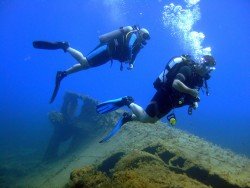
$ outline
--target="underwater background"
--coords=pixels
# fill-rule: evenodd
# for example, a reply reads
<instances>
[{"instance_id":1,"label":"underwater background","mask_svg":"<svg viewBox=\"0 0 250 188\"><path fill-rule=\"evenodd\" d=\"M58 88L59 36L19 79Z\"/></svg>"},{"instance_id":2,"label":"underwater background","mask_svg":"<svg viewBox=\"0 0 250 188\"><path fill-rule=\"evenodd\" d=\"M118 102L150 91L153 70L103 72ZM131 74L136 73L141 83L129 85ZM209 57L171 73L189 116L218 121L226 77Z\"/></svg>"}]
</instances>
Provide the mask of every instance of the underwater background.
<instances>
[{"instance_id":1,"label":"underwater background","mask_svg":"<svg viewBox=\"0 0 250 188\"><path fill-rule=\"evenodd\" d=\"M208 83L210 88L210 96L200 93L201 101L199 107L190 117L187 113L187 108L176 109L177 123L176 128L192 133L224 148L230 149L236 153L250 157L250 118L249 114L250 96L249 49L250 37L249 13L250 2L246 0L223 0L219 1L211 0L198 0L194 1L174 0L88 0L84 1L78 0L69 1L61 0L48 1L44 0L23 1L13 0L0 0L0 7L0 60L0 83L1 87L0 98L0 163L11 164L14 160L28 162L35 164L40 160L52 132L52 128L47 116L49 111L60 109L65 91L71 91L81 93L102 101L127 95L131 95L139 105L146 107L155 91L152 84L171 57L189 53L194 55L200 50L208 50L216 58L217 64L216 69ZM120 63L114 62L111 68L111 63L74 74L63 80L58 96L53 104L48 103L53 90L56 71L68 68L76 62L73 58L61 51L51 51L37 50L32 47L32 41L37 40L60 41L68 41L72 47L78 49L86 56L98 43L98 36L122 26L137 24L148 29L152 38L137 57L133 71L125 70L119 71ZM182 13L180 6L168 13L169 4L181 5L183 9L188 10L188 14L182 17L184 23L174 22L177 15ZM188 34L193 31L197 32L191 39ZM18 169L22 164L16 163Z\"/></svg>"}]
</instances>

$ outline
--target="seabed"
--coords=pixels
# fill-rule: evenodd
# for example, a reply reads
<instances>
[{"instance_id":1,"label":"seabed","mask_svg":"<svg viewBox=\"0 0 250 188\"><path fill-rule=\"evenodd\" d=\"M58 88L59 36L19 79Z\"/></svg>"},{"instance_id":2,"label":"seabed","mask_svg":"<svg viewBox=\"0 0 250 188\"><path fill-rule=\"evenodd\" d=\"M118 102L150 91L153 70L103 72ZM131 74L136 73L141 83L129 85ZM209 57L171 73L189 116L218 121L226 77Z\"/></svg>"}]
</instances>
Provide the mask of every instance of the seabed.
<instances>
[{"instance_id":1,"label":"seabed","mask_svg":"<svg viewBox=\"0 0 250 188\"><path fill-rule=\"evenodd\" d=\"M224 188L237 187L250 187L250 160L246 157L238 155L230 151L208 142L203 139L175 128L170 127L163 123L159 122L155 124L144 124L137 122L129 122L122 127L122 130L109 141L101 144L99 142L113 127L115 123L122 114L122 110L113 112L106 115L100 115L95 112L95 105L99 102L89 97L83 96L84 103L79 117L80 121L75 125L88 137L75 143L79 146L63 157L52 162L39 164L26 175L10 185L2 184L5 187L101 187L175 187L191 188L214 187Z\"/></svg>"}]
</instances>

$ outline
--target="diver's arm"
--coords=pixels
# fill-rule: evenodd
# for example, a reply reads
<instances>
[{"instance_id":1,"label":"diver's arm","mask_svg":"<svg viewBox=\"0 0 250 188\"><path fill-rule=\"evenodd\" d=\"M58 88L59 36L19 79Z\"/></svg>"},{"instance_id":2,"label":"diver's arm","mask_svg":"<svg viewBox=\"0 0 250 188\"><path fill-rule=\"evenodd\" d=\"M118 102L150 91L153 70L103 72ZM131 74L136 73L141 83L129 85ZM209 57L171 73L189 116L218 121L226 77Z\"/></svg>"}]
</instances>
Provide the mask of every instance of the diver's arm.
<instances>
[{"instance_id":1,"label":"diver's arm","mask_svg":"<svg viewBox=\"0 0 250 188\"><path fill-rule=\"evenodd\" d=\"M133 67L133 61L134 63L135 57L135 55L133 53L133 47L134 47L136 43L137 37L135 33L133 33L130 38L128 44L128 61L129 65L132 65L132 66L129 67Z\"/></svg>"},{"instance_id":2,"label":"diver's arm","mask_svg":"<svg viewBox=\"0 0 250 188\"><path fill-rule=\"evenodd\" d=\"M198 90L194 89L192 89L186 86L184 83L177 79L174 79L172 86L173 88L180 92L188 94L196 98L197 98L199 93Z\"/></svg>"},{"instance_id":3,"label":"diver's arm","mask_svg":"<svg viewBox=\"0 0 250 188\"><path fill-rule=\"evenodd\" d=\"M132 55L131 59L128 61L130 69L132 69L133 68L133 66L137 53L138 52L134 52ZM131 67L132 67L132 68L131 68Z\"/></svg>"}]
</instances>

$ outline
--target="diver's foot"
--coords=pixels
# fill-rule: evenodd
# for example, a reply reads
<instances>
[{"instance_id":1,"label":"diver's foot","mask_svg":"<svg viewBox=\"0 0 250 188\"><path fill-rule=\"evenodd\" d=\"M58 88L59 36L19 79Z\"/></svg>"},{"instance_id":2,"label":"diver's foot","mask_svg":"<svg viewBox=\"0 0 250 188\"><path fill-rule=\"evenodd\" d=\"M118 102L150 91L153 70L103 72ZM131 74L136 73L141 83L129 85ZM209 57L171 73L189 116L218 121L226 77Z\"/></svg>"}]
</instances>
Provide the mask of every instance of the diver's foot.
<instances>
[{"instance_id":1,"label":"diver's foot","mask_svg":"<svg viewBox=\"0 0 250 188\"><path fill-rule=\"evenodd\" d=\"M56 75L56 85L59 85L62 79L66 77L67 75L66 71L58 71Z\"/></svg>"},{"instance_id":2,"label":"diver's foot","mask_svg":"<svg viewBox=\"0 0 250 188\"><path fill-rule=\"evenodd\" d=\"M69 47L69 43L65 41L63 42L57 42L58 47L64 50L64 52L67 52L67 50Z\"/></svg>"},{"instance_id":3,"label":"diver's foot","mask_svg":"<svg viewBox=\"0 0 250 188\"><path fill-rule=\"evenodd\" d=\"M67 76L67 75L66 71L58 71L56 75L56 80L54 90L52 96L50 100L50 104L51 102L52 104L55 99L57 95L60 85L61 80L65 77Z\"/></svg>"},{"instance_id":4,"label":"diver's foot","mask_svg":"<svg viewBox=\"0 0 250 188\"><path fill-rule=\"evenodd\" d=\"M130 114L126 112L124 112L123 115L123 124L127 123L128 122L134 120L132 118L132 114Z\"/></svg>"},{"instance_id":5,"label":"diver's foot","mask_svg":"<svg viewBox=\"0 0 250 188\"><path fill-rule=\"evenodd\" d=\"M122 98L122 101L123 105L129 106L130 104L134 102L134 99L130 96L126 96Z\"/></svg>"}]
</instances>

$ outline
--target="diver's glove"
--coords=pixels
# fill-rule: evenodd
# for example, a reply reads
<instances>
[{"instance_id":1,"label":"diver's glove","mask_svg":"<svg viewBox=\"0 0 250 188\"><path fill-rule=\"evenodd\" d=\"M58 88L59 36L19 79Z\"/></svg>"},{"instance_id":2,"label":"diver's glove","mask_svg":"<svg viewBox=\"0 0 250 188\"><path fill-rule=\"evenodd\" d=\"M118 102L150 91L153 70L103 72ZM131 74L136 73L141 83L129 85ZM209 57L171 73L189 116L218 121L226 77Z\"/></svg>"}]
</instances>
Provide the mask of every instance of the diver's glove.
<instances>
[{"instance_id":1,"label":"diver's glove","mask_svg":"<svg viewBox=\"0 0 250 188\"><path fill-rule=\"evenodd\" d=\"M192 106L193 109L197 109L198 107L198 102L194 102Z\"/></svg>"},{"instance_id":2,"label":"diver's glove","mask_svg":"<svg viewBox=\"0 0 250 188\"><path fill-rule=\"evenodd\" d=\"M127 70L131 70L135 67L134 66L131 62L130 64L130 60L126 61L122 63L121 62L120 71L123 71L123 63L126 64L128 64Z\"/></svg>"},{"instance_id":3,"label":"diver's glove","mask_svg":"<svg viewBox=\"0 0 250 188\"><path fill-rule=\"evenodd\" d=\"M191 115L194 108L195 111L198 107L198 102L200 102L200 98L198 97L196 97L194 102L193 103L189 105L188 110L188 114Z\"/></svg>"}]
</instances>

